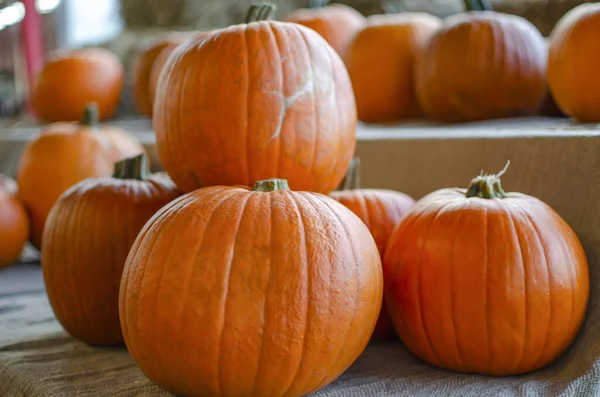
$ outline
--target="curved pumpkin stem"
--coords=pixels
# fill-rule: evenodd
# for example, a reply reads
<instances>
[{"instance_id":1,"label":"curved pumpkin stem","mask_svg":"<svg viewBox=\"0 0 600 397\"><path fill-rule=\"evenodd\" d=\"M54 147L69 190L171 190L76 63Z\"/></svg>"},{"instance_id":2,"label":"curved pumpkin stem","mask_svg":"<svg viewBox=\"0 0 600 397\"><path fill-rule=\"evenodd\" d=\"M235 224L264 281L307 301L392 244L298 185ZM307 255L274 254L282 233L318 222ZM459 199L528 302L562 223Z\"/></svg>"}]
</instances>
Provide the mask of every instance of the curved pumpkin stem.
<instances>
[{"instance_id":1,"label":"curved pumpkin stem","mask_svg":"<svg viewBox=\"0 0 600 397\"><path fill-rule=\"evenodd\" d=\"M80 124L84 126L92 127L93 128L98 126L99 122L98 107L95 101L87 104L84 110Z\"/></svg>"},{"instance_id":2,"label":"curved pumpkin stem","mask_svg":"<svg viewBox=\"0 0 600 397\"><path fill-rule=\"evenodd\" d=\"M356 190L360 189L360 157L354 157L350 163L346 174L340 185L339 190Z\"/></svg>"},{"instance_id":3,"label":"curved pumpkin stem","mask_svg":"<svg viewBox=\"0 0 600 397\"><path fill-rule=\"evenodd\" d=\"M466 194L466 198L477 197L486 199L505 198L506 194L501 185L501 177L507 170L510 164L509 160L504 168L499 173L490 175L480 175L472 180Z\"/></svg>"},{"instance_id":4,"label":"curved pumpkin stem","mask_svg":"<svg viewBox=\"0 0 600 397\"><path fill-rule=\"evenodd\" d=\"M256 182L253 187L251 191L262 192L272 192L280 190L290 190L288 183L286 179L279 179L275 178L273 179L269 179Z\"/></svg>"},{"instance_id":5,"label":"curved pumpkin stem","mask_svg":"<svg viewBox=\"0 0 600 397\"><path fill-rule=\"evenodd\" d=\"M493 8L490 0L464 0L465 9L468 11L493 11Z\"/></svg>"},{"instance_id":6,"label":"curved pumpkin stem","mask_svg":"<svg viewBox=\"0 0 600 397\"><path fill-rule=\"evenodd\" d=\"M276 7L274 4L266 3L262 3L264 4L251 5L248 11L245 22L246 24L253 22L272 20L275 14Z\"/></svg>"},{"instance_id":7,"label":"curved pumpkin stem","mask_svg":"<svg viewBox=\"0 0 600 397\"><path fill-rule=\"evenodd\" d=\"M148 160L146 154L142 154L125 159L114 164L114 171L112 177L118 179L133 179L142 181L147 179L150 175L148 168Z\"/></svg>"}]
</instances>

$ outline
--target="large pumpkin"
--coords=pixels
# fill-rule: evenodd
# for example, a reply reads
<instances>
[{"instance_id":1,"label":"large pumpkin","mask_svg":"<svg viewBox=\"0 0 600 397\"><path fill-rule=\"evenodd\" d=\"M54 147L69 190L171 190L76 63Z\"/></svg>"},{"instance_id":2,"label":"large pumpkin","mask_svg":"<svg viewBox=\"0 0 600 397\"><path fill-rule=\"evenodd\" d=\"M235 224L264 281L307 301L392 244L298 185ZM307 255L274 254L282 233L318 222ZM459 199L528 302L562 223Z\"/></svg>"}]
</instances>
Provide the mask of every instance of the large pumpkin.
<instances>
[{"instance_id":1,"label":"large pumpkin","mask_svg":"<svg viewBox=\"0 0 600 397\"><path fill-rule=\"evenodd\" d=\"M144 152L144 148L134 137L115 127L99 126L96 119L94 106L90 105L85 111L82 123L54 123L43 129L39 135L27 144L21 157L17 172L20 196L26 205L32 220L32 230L31 241L35 247L40 248L45 221L52 206L63 192L76 183L86 178L108 176L112 174L115 162Z\"/></svg>"},{"instance_id":2,"label":"large pumpkin","mask_svg":"<svg viewBox=\"0 0 600 397\"><path fill-rule=\"evenodd\" d=\"M80 182L68 189L59 199L49 215L44 234L41 262L47 294L54 313L65 330L75 337L91 345L117 345L123 343L118 310L118 300L120 281L126 258L135 239L146 222L162 207L179 196L173 182L164 174L146 175L145 154L116 164L114 177L110 178L91 178Z\"/></svg>"},{"instance_id":3,"label":"large pumpkin","mask_svg":"<svg viewBox=\"0 0 600 397\"><path fill-rule=\"evenodd\" d=\"M186 192L205 186L216 185L251 185L258 180L278 177L287 179L293 189L329 193L340 183L353 154L356 142L356 108L351 85L344 64L331 47L315 32L301 25L274 21L259 21L230 27L219 31L208 40L201 37L186 42L170 56L160 79L153 117L159 155L165 169L180 189ZM251 7L248 21L271 16L273 7Z\"/></svg>"},{"instance_id":4,"label":"large pumpkin","mask_svg":"<svg viewBox=\"0 0 600 397\"><path fill-rule=\"evenodd\" d=\"M124 70L117 56L107 50L100 48L88 48L56 53L51 57L41 71L36 81L32 101L36 116L45 122L70 121L78 121L88 103L95 102L98 106L100 120L105 120L111 117L118 106L124 80Z\"/></svg>"},{"instance_id":5,"label":"large pumpkin","mask_svg":"<svg viewBox=\"0 0 600 397\"><path fill-rule=\"evenodd\" d=\"M407 195L396 191L380 189L361 189L359 181L359 161L357 157L352 163L348 172L346 182L341 190L332 192L329 196L348 208L362 220L371 232L381 256L383 256L387 242L392 232L401 219L410 209L414 203L414 199ZM393 338L396 334L388 314L384 301L371 340L384 340Z\"/></svg>"},{"instance_id":6,"label":"large pumpkin","mask_svg":"<svg viewBox=\"0 0 600 397\"><path fill-rule=\"evenodd\" d=\"M435 120L457 122L531 115L537 112L546 96L546 80L547 48L541 34L533 24L521 17L488 11L472 11L447 17L443 26L432 39L424 52L416 58L415 83L417 98L426 115Z\"/></svg>"},{"instance_id":7,"label":"large pumpkin","mask_svg":"<svg viewBox=\"0 0 600 397\"><path fill-rule=\"evenodd\" d=\"M128 349L143 373L160 386L178 395L189 397L214 396L304 396L332 382L359 356L369 341L381 306L383 280L377 248L365 224L344 206L323 195L288 190L284 179L258 182L253 189L219 186L200 189L183 196L163 209L144 227L132 248L124 270L120 294L121 324Z\"/></svg>"},{"instance_id":8,"label":"large pumpkin","mask_svg":"<svg viewBox=\"0 0 600 397\"><path fill-rule=\"evenodd\" d=\"M330 4L332 5L322 7L297 9L286 16L282 21L297 23L313 29L323 37L334 49L339 55L343 55L354 36L357 33L366 25L366 18L356 10L346 5L340 4Z\"/></svg>"},{"instance_id":9,"label":"large pumpkin","mask_svg":"<svg viewBox=\"0 0 600 397\"><path fill-rule=\"evenodd\" d=\"M543 367L561 355L574 339L585 316L589 290L588 266L583 249L575 233L557 213L539 199L520 193L504 193L498 175L476 177L468 189L442 189L421 199L397 227L390 238L384 255L385 299L394 325L404 343L414 354L431 364L457 371L501 376L527 373Z\"/></svg>"},{"instance_id":10,"label":"large pumpkin","mask_svg":"<svg viewBox=\"0 0 600 397\"><path fill-rule=\"evenodd\" d=\"M29 237L29 222L27 213L22 203L16 195L17 190L15 182L7 177L0 175L0 268L7 266L17 261Z\"/></svg>"},{"instance_id":11,"label":"large pumpkin","mask_svg":"<svg viewBox=\"0 0 600 397\"><path fill-rule=\"evenodd\" d=\"M345 55L345 60L355 93L359 120L366 122L384 122L393 120L419 117L422 113L414 93L414 58L423 51L430 38L441 27L441 20L429 14L419 13L403 13L399 14L375 15L368 18L368 25L356 35Z\"/></svg>"},{"instance_id":12,"label":"large pumpkin","mask_svg":"<svg viewBox=\"0 0 600 397\"><path fill-rule=\"evenodd\" d=\"M559 107L569 115L585 122L600 122L600 81L598 81L598 72L600 68L600 3L590 3L580 5L567 13L557 24L551 33L548 69L548 79L550 88Z\"/></svg>"}]
</instances>

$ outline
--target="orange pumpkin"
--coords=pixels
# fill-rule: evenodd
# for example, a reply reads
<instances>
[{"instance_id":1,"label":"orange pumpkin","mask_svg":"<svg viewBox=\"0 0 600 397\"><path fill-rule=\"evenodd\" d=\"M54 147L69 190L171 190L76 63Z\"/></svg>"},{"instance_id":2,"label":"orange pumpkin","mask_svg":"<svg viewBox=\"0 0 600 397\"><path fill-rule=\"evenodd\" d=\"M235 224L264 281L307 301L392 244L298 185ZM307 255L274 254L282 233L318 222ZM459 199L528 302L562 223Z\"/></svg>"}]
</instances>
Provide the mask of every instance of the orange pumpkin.
<instances>
[{"instance_id":1,"label":"orange pumpkin","mask_svg":"<svg viewBox=\"0 0 600 397\"><path fill-rule=\"evenodd\" d=\"M297 23L305 26L314 30L326 40L334 49L339 55L343 55L354 36L366 25L366 18L356 10L346 5L340 4L332 4L324 7L297 9L286 16L282 21Z\"/></svg>"},{"instance_id":2,"label":"orange pumpkin","mask_svg":"<svg viewBox=\"0 0 600 397\"><path fill-rule=\"evenodd\" d=\"M361 189L359 181L359 161L357 157L352 163L348 172L346 182L341 190L332 192L329 196L348 208L366 224L376 243L380 256L384 253L387 242L394 228L414 204L414 199L407 195L396 191L379 189ZM384 340L393 338L396 334L389 316L384 301L371 340Z\"/></svg>"},{"instance_id":3,"label":"orange pumpkin","mask_svg":"<svg viewBox=\"0 0 600 397\"><path fill-rule=\"evenodd\" d=\"M550 88L560 108L567 114L585 122L600 122L600 83L598 79L598 70L600 70L600 3L587 3L576 7L563 16L551 33L548 69L548 79Z\"/></svg>"},{"instance_id":4,"label":"orange pumpkin","mask_svg":"<svg viewBox=\"0 0 600 397\"><path fill-rule=\"evenodd\" d=\"M439 31L434 36L424 52L417 57L415 75L415 88L418 100L426 115L435 120L457 122L531 115L538 111L546 96L546 80L547 48L541 34L533 24L521 17L488 11L472 11L448 17Z\"/></svg>"},{"instance_id":5,"label":"orange pumpkin","mask_svg":"<svg viewBox=\"0 0 600 397\"><path fill-rule=\"evenodd\" d=\"M176 394L190 397L209 396L301 396L320 389L334 380L358 357L368 343L381 306L383 284L379 254L372 237L363 222L344 206L321 194L289 191L285 179L258 182L253 188L215 186L197 190L181 197L163 209L144 227L131 250L123 275L119 300L122 329L128 349L143 373L160 386Z\"/></svg>"},{"instance_id":6,"label":"orange pumpkin","mask_svg":"<svg viewBox=\"0 0 600 397\"><path fill-rule=\"evenodd\" d=\"M539 199L520 193L504 193L498 174L475 177L468 189L442 189L421 199L403 219L391 236L384 255L385 299L394 325L404 343L417 356L431 364L456 371L500 376L527 373L543 367L561 355L574 339L585 317L589 291L588 265L583 249L575 233L557 213Z\"/></svg>"},{"instance_id":7,"label":"orange pumpkin","mask_svg":"<svg viewBox=\"0 0 600 397\"><path fill-rule=\"evenodd\" d=\"M148 175L146 171L145 154L116 163L113 178L91 178L80 182L70 188L59 199L49 215L44 233L41 261L46 289L51 306L58 320L68 333L90 345L118 345L123 343L118 310L118 300L120 281L126 258L135 239L146 222L162 207L179 196L175 186L165 174Z\"/></svg>"},{"instance_id":8,"label":"orange pumpkin","mask_svg":"<svg viewBox=\"0 0 600 397\"><path fill-rule=\"evenodd\" d=\"M359 120L366 122L381 122L418 117L422 114L414 93L414 63L416 55L421 53L431 37L441 27L441 20L429 14L421 13L403 13L399 14L377 15L369 17L367 26L356 35L345 55L345 60L355 93Z\"/></svg>"},{"instance_id":9,"label":"orange pumpkin","mask_svg":"<svg viewBox=\"0 0 600 397\"><path fill-rule=\"evenodd\" d=\"M115 127L99 126L97 123L95 107L90 105L85 111L81 123L55 123L48 126L34 139L27 144L20 160L17 173L20 195L29 211L32 222L32 232L31 241L35 247L40 248L45 221L52 206L61 194L71 186L86 178L108 176L112 174L115 162L144 152L144 148L134 137Z\"/></svg>"},{"instance_id":10,"label":"orange pumpkin","mask_svg":"<svg viewBox=\"0 0 600 397\"><path fill-rule=\"evenodd\" d=\"M0 175L0 268L10 265L18 260L29 236L29 223L28 216L23 205L16 195L16 183L10 178Z\"/></svg>"},{"instance_id":11,"label":"orange pumpkin","mask_svg":"<svg viewBox=\"0 0 600 397\"><path fill-rule=\"evenodd\" d=\"M163 166L180 189L185 192L210 185L251 185L258 180L278 177L287 179L292 189L328 193L340 183L353 154L356 143L356 107L351 85L344 64L331 47L315 32L298 24L255 20L272 16L273 8L267 5L261 14L258 6L250 8L249 23L230 27L219 31L208 40L201 37L188 41L170 56L160 79L153 117L158 152Z\"/></svg>"},{"instance_id":12,"label":"orange pumpkin","mask_svg":"<svg viewBox=\"0 0 600 397\"><path fill-rule=\"evenodd\" d=\"M68 121L78 121L88 103L95 102L98 106L100 120L105 120L111 117L118 106L124 81L124 70L117 56L107 50L100 48L87 48L54 54L42 69L36 81L32 101L36 116L45 122Z\"/></svg>"}]
</instances>

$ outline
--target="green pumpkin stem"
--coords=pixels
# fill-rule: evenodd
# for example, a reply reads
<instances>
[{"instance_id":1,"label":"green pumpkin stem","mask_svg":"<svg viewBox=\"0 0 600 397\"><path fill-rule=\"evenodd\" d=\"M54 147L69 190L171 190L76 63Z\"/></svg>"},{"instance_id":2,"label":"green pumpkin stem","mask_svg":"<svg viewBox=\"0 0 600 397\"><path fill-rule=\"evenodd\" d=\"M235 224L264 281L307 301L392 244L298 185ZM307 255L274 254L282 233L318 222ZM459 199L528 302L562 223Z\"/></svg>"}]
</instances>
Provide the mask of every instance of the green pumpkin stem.
<instances>
[{"instance_id":1,"label":"green pumpkin stem","mask_svg":"<svg viewBox=\"0 0 600 397\"><path fill-rule=\"evenodd\" d=\"M281 179L273 178L275 179L270 179L258 181L253 185L252 191L261 192L272 192L282 190L290 190L288 183L286 179Z\"/></svg>"},{"instance_id":2,"label":"green pumpkin stem","mask_svg":"<svg viewBox=\"0 0 600 397\"><path fill-rule=\"evenodd\" d=\"M148 168L148 160L146 154L141 154L136 156L128 158L118 162L114 166L114 172L112 177L118 179L133 179L142 181L147 179L150 175Z\"/></svg>"},{"instance_id":3,"label":"green pumpkin stem","mask_svg":"<svg viewBox=\"0 0 600 397\"><path fill-rule=\"evenodd\" d=\"M94 128L98 126L99 122L98 105L94 102L92 102L87 104L84 110L80 123L81 125L90 127Z\"/></svg>"},{"instance_id":4,"label":"green pumpkin stem","mask_svg":"<svg viewBox=\"0 0 600 397\"><path fill-rule=\"evenodd\" d=\"M329 4L329 0L309 0L309 8L321 8L325 7Z\"/></svg>"},{"instance_id":5,"label":"green pumpkin stem","mask_svg":"<svg viewBox=\"0 0 600 397\"><path fill-rule=\"evenodd\" d=\"M261 4L255 4L251 5L248 11L246 18L245 23L264 21L270 20L274 18L276 7L274 4L266 3Z\"/></svg>"},{"instance_id":6,"label":"green pumpkin stem","mask_svg":"<svg viewBox=\"0 0 600 397\"><path fill-rule=\"evenodd\" d=\"M347 172L342 181L338 190L356 190L360 189L360 157L354 157L350 163Z\"/></svg>"},{"instance_id":7,"label":"green pumpkin stem","mask_svg":"<svg viewBox=\"0 0 600 397\"><path fill-rule=\"evenodd\" d=\"M493 11L493 8L490 0L464 0L465 9L468 11Z\"/></svg>"},{"instance_id":8,"label":"green pumpkin stem","mask_svg":"<svg viewBox=\"0 0 600 397\"><path fill-rule=\"evenodd\" d=\"M488 175L489 174L484 175L482 174L473 179L466 193L466 198L477 197L487 199L505 198L506 194L501 185L501 176L507 171L510 161L508 161L503 170L496 174Z\"/></svg>"}]
</instances>

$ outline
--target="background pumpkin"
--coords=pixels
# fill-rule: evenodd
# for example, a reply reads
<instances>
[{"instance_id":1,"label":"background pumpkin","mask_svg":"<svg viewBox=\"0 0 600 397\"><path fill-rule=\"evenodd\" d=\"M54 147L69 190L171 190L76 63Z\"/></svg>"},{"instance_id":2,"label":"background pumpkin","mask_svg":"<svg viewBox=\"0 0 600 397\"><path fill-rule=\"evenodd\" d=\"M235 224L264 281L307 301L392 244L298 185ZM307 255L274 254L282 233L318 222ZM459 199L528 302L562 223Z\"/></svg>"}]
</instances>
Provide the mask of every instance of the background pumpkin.
<instances>
[{"instance_id":1,"label":"background pumpkin","mask_svg":"<svg viewBox=\"0 0 600 397\"><path fill-rule=\"evenodd\" d=\"M56 53L51 57L41 71L37 79L32 99L33 106L37 117L45 122L68 121L78 121L82 113L89 102L95 102L98 106L100 120L105 120L111 117L118 106L124 81L124 70L117 56L109 51L101 48L88 48Z\"/></svg>"},{"instance_id":2,"label":"background pumpkin","mask_svg":"<svg viewBox=\"0 0 600 397\"><path fill-rule=\"evenodd\" d=\"M115 162L144 152L144 148L135 138L118 128L98 125L95 119L95 111L92 105L86 108L82 123L54 123L44 128L39 135L26 145L18 166L17 177L19 188L19 195L23 200L30 214L32 223L31 240L35 247L40 248L45 221L52 206L62 193L77 182L90 177L111 176Z\"/></svg>"},{"instance_id":3,"label":"background pumpkin","mask_svg":"<svg viewBox=\"0 0 600 397\"><path fill-rule=\"evenodd\" d=\"M113 178L92 178L79 182L62 195L50 213L44 235L41 261L46 289L54 313L65 330L75 337L91 345L117 345L123 343L118 310L118 299L121 276L129 250L142 227L160 208L179 196L175 186L165 174L148 175L144 154L116 164Z\"/></svg>"},{"instance_id":4,"label":"background pumpkin","mask_svg":"<svg viewBox=\"0 0 600 397\"><path fill-rule=\"evenodd\" d=\"M29 237L29 222L27 213L22 203L16 195L16 183L10 178L0 175L0 268L10 265L18 260Z\"/></svg>"},{"instance_id":5,"label":"background pumpkin","mask_svg":"<svg viewBox=\"0 0 600 397\"><path fill-rule=\"evenodd\" d=\"M253 189L220 186L200 189L183 196L160 211L144 228L133 246L123 274L120 296L121 323L127 347L144 374L160 386L176 394L188 396L301 396L317 390L333 381L356 359L368 343L380 309L382 295L381 262L373 239L363 222L342 205L323 195L288 190L286 181L270 180L257 183Z\"/></svg>"},{"instance_id":6,"label":"background pumpkin","mask_svg":"<svg viewBox=\"0 0 600 397\"><path fill-rule=\"evenodd\" d=\"M567 114L585 122L600 122L600 83L598 79L598 70L600 70L600 3L587 3L579 6L568 12L556 25L550 36L550 45L548 71L548 79L550 88L559 107Z\"/></svg>"},{"instance_id":7,"label":"background pumpkin","mask_svg":"<svg viewBox=\"0 0 600 397\"><path fill-rule=\"evenodd\" d=\"M531 115L537 112L546 97L546 78L547 50L543 37L534 25L521 17L488 11L472 11L450 16L432 39L424 52L416 59L415 85L418 100L426 115L435 120L452 122L469 121Z\"/></svg>"},{"instance_id":8,"label":"background pumpkin","mask_svg":"<svg viewBox=\"0 0 600 397\"><path fill-rule=\"evenodd\" d=\"M301 25L269 21L260 21L225 28L199 46L200 37L187 42L170 57L160 79L153 117L158 153L164 168L182 191L188 192L203 186L220 185L251 185L257 180L279 177L287 179L293 189L326 193L332 191L342 180L356 145L356 108L351 85L343 62L328 44L315 32ZM270 8L262 14L269 18L274 11ZM250 15L249 22L257 16Z\"/></svg>"},{"instance_id":9,"label":"background pumpkin","mask_svg":"<svg viewBox=\"0 0 600 397\"><path fill-rule=\"evenodd\" d=\"M356 34L345 55L345 62L352 82L358 110L358 118L365 122L381 122L418 117L422 114L414 92L414 61L417 54L422 52L431 37L441 26L441 20L429 14L421 13L402 13L400 14L374 15L368 18L367 26Z\"/></svg>"},{"instance_id":10,"label":"background pumpkin","mask_svg":"<svg viewBox=\"0 0 600 397\"><path fill-rule=\"evenodd\" d=\"M407 195L396 191L379 189L360 189L360 161L356 157L351 164L346 178L341 190L331 192L330 197L339 202L349 209L363 221L371 233L377 246L380 256L383 256L387 242L394 228L414 204L414 199ZM371 340L383 340L393 338L396 334L388 314L384 301Z\"/></svg>"},{"instance_id":11,"label":"background pumpkin","mask_svg":"<svg viewBox=\"0 0 600 397\"><path fill-rule=\"evenodd\" d=\"M504 376L521 374L536 370L555 360L573 341L584 319L589 293L589 278L586 258L578 238L565 221L548 206L536 198L519 193L503 193L498 175L476 177L468 189L442 189L421 199L405 217L390 237L384 257L385 297L391 317L402 340L413 353L429 363L456 371Z\"/></svg>"}]
</instances>

